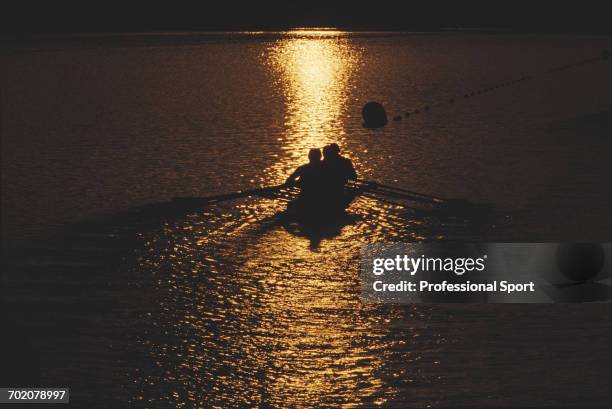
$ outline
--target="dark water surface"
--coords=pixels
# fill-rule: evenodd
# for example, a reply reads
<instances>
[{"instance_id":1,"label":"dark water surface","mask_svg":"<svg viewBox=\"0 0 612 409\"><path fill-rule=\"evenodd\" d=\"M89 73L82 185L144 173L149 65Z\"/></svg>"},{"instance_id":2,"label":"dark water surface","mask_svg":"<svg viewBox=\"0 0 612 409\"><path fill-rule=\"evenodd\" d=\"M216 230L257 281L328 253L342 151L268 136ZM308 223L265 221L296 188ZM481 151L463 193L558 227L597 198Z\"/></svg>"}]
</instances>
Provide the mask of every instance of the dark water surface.
<instances>
[{"instance_id":1,"label":"dark water surface","mask_svg":"<svg viewBox=\"0 0 612 409\"><path fill-rule=\"evenodd\" d=\"M610 401L612 309L604 305L451 305L373 306L358 301L359 245L374 241L464 239L510 241L560 240L569 236L604 240L612 229L610 184L612 143L609 130L612 90L610 63L598 62L554 74L544 74L550 68L594 56L610 45L610 38L455 35L397 35L296 32L271 34L230 34L193 37L113 40L2 51L2 222L5 310L12 333L25 333L31 345L8 338L17 353L37 351L30 375L46 385L70 385L75 408L326 407L606 407ZM351 205L351 220L317 234L278 223L274 215L285 206L281 200L250 198L162 218L125 210L181 196L199 196L281 182L304 158L308 148L337 141L363 177L445 197L466 197L489 206L490 214L469 218L423 216L365 197ZM412 115L375 132L361 127L360 108L369 99L384 103L390 115ZM462 95L525 75L534 79L465 99Z\"/></svg>"}]
</instances>

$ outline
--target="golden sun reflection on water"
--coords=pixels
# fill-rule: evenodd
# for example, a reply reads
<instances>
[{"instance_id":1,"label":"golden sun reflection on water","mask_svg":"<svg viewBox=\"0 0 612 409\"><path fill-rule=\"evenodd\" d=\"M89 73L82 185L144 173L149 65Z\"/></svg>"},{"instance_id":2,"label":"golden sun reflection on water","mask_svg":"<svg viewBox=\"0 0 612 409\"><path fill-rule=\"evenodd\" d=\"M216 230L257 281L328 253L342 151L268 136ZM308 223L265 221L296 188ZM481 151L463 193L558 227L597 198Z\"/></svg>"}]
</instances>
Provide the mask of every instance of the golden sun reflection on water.
<instances>
[{"instance_id":1,"label":"golden sun reflection on water","mask_svg":"<svg viewBox=\"0 0 612 409\"><path fill-rule=\"evenodd\" d=\"M225 214L222 209L191 217L166 225L163 231L148 237L138 270L152 275L154 283L147 293L159 303L159 309L150 316L152 323L140 342L146 349L156 367L134 377L142 389L142 398L153 406L160 404L189 408L212 407L296 407L375 407L393 400L397 392L397 378L412 379L404 363L419 358L411 350L395 350L397 345L404 345L413 336L411 328L390 335L386 327L391 320L401 317L401 311L391 307L363 304L359 298L358 256L363 230L349 225L340 237L324 241L315 252L307 241L273 222L274 209L260 201L233 214ZM158 395L157 388L178 390L176 395ZM243 220L259 220L245 226Z\"/></svg>"},{"instance_id":2,"label":"golden sun reflection on water","mask_svg":"<svg viewBox=\"0 0 612 409\"><path fill-rule=\"evenodd\" d=\"M257 312L250 312L260 316L269 315L269 321L262 320L258 323L260 331L273 336L275 347L267 358L270 366L280 370L272 372L267 385L268 400L276 407L303 407L339 404L348 407L367 400L383 402L391 391L386 389L383 394L384 382L375 374L383 366L384 354L379 348L381 334L374 331L372 317L362 313L368 308L360 305L354 289L359 287L357 277L351 275L353 261L348 251L341 254L325 251L313 253L304 243L287 237L287 232L277 230L268 233L265 241L249 249L245 268L261 276L261 291ZM332 262L340 262L347 271L340 274L329 269Z\"/></svg>"},{"instance_id":3,"label":"golden sun reflection on water","mask_svg":"<svg viewBox=\"0 0 612 409\"><path fill-rule=\"evenodd\" d=\"M336 142L342 147L347 133L343 125L347 110L348 88L351 82L351 76L358 68L361 60L360 49L352 44L350 39L344 37L340 31L317 29L319 30L297 30L286 33L286 37L278 41L268 50L265 63L270 67L284 97L286 109L285 133L281 142L284 154L267 172L274 181L281 180L296 167L306 162L306 156L308 149Z\"/></svg>"},{"instance_id":4,"label":"golden sun reflection on water","mask_svg":"<svg viewBox=\"0 0 612 409\"><path fill-rule=\"evenodd\" d=\"M378 222L371 224L361 220L339 227L332 240L323 241L275 222L275 212L285 207L281 200L247 200L221 206L166 225L163 230L149 239L138 270L150 272L154 278L151 288L160 309L151 316L151 332L141 340L156 368L134 377L142 387L142 398L153 406L161 401L175 407L304 407L351 407L383 405L395 396L397 377L407 377L403 363L413 352L393 350L412 337L412 329L389 335L385 325L402 310L364 304L359 300L358 255L362 239L388 238L398 224L386 207L367 199L360 199L352 206L358 213L370 216ZM286 131L278 142L282 150L277 162L266 171L270 183L282 181L296 167L305 162L308 149L335 142L343 147L347 135L343 122L347 114L347 87L351 87L351 76L360 65L360 51L340 34L325 30L303 34L289 33L267 50L266 61L277 81L286 105ZM155 391L159 384L179 390L175 395L159 397Z\"/></svg>"}]
</instances>

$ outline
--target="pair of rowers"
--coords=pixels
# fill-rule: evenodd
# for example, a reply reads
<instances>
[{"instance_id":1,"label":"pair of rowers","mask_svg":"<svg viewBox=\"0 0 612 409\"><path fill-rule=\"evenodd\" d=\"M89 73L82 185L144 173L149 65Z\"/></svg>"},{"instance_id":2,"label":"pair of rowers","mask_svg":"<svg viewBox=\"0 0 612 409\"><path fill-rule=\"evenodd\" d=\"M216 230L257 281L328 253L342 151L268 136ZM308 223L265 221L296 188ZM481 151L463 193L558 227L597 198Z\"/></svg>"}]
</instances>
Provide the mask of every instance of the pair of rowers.
<instances>
[{"instance_id":1,"label":"pair of rowers","mask_svg":"<svg viewBox=\"0 0 612 409\"><path fill-rule=\"evenodd\" d=\"M324 147L322 151L317 148L310 149L308 155L309 163L298 167L287 179L285 184L289 186L296 185L300 187L300 197L307 200L312 199L332 199L343 193L345 184L350 180L354 180L358 177L354 167L350 160L340 155L340 148L335 142Z\"/></svg>"}]
</instances>

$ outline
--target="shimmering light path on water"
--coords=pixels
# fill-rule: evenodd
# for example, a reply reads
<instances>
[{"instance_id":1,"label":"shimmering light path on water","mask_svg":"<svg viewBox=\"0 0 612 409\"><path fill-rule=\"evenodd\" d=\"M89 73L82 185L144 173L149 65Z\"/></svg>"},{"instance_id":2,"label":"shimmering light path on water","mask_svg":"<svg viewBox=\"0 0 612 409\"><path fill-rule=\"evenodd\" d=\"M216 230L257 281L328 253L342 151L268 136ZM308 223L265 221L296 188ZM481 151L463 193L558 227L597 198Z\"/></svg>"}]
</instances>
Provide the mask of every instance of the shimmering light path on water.
<instances>
[{"instance_id":1,"label":"shimmering light path on water","mask_svg":"<svg viewBox=\"0 0 612 409\"><path fill-rule=\"evenodd\" d=\"M69 384L76 407L96 408L361 407L439 407L594 406L610 400L607 378L600 375L610 368L610 309L604 306L375 306L359 303L357 273L361 242L441 239L506 240L556 237L557 232L609 231L610 137L592 123L612 107L610 67L594 64L484 95L439 107L432 104L516 75L595 55L610 42L606 38L499 36L451 34L344 33L332 30L298 31L279 33L231 33L196 35L187 44L162 35L141 47L112 44L3 52L2 107L2 236L27 242L34 233L67 232L27 252L11 252L10 302L32 329L42 364L42 384ZM500 218L431 217L362 196L351 205L350 217L322 230L279 222L275 214L285 207L283 200L249 198L150 223L123 211L186 196L203 196L279 183L297 166L305 162L308 149L337 141L363 177L442 197L465 197L488 206ZM431 104L432 109L374 131L361 127L360 109L367 100L381 101L392 114Z\"/></svg>"},{"instance_id":2,"label":"shimmering light path on water","mask_svg":"<svg viewBox=\"0 0 612 409\"><path fill-rule=\"evenodd\" d=\"M345 32L333 31L314 31L298 30L299 36L295 37L288 33L287 37L273 43L263 55L264 65L269 66L275 78L274 83L279 86L284 97L286 113L285 119L287 131L281 139L283 155L278 155L278 161L265 171L272 173L274 180L281 180L294 169L305 162L307 151L311 148L321 148L325 145L334 142L345 148L344 141L348 134L343 122L350 113L348 104L351 88L355 86L354 76L359 69L363 50L352 42ZM345 152L349 157L354 155L350 152Z\"/></svg>"},{"instance_id":3,"label":"shimmering light path on water","mask_svg":"<svg viewBox=\"0 0 612 409\"><path fill-rule=\"evenodd\" d=\"M212 407L246 406L294 407L379 405L393 399L398 385L407 384L421 378L424 368L417 362L429 347L414 340L426 324L419 316L418 310L364 305L359 301L358 260L360 238L371 225L363 219L345 227L342 233L313 247L308 239L275 224L272 206L247 206L211 230L206 218L226 218L217 214L196 215L165 227L155 235L142 237L146 244L135 267L146 294L160 306L143 317L149 330L138 342L156 364L153 370L135 372L134 382L142 387L134 401L145 400L155 407L161 401L177 407L190 407L199 402ZM411 327L389 333L387 326L392 320L413 316ZM155 390L175 390L177 394L158 396ZM440 333L426 342L443 343ZM382 225L391 221L382 214ZM240 214L245 225L235 221Z\"/></svg>"}]
</instances>

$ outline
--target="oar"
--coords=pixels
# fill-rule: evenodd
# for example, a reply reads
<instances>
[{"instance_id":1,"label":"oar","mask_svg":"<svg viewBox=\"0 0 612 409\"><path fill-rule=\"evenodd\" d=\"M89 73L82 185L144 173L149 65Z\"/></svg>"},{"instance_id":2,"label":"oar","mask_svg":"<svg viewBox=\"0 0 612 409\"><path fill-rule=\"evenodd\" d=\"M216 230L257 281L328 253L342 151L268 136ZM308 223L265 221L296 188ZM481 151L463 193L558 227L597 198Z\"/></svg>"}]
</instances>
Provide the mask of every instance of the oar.
<instances>
[{"instance_id":1,"label":"oar","mask_svg":"<svg viewBox=\"0 0 612 409\"><path fill-rule=\"evenodd\" d=\"M372 193L377 193L403 199L419 201L421 202L436 203L440 204L446 202L446 200L441 198L408 190L402 188L381 184L374 181L358 180L354 183Z\"/></svg>"},{"instance_id":2,"label":"oar","mask_svg":"<svg viewBox=\"0 0 612 409\"><path fill-rule=\"evenodd\" d=\"M390 200L385 199L370 193L364 192L362 192L361 195L381 202L387 204L405 208L413 210L420 210L420 209L410 206L404 203L395 202Z\"/></svg>"},{"instance_id":3,"label":"oar","mask_svg":"<svg viewBox=\"0 0 612 409\"><path fill-rule=\"evenodd\" d=\"M204 205L242 198L252 196L259 196L276 193L287 187L286 185L274 185L271 186L254 189L238 191L230 193L223 194L204 197L177 197L173 199L174 202L179 203Z\"/></svg>"},{"instance_id":4,"label":"oar","mask_svg":"<svg viewBox=\"0 0 612 409\"><path fill-rule=\"evenodd\" d=\"M399 192L388 191L380 190L367 190L365 191L372 195L377 195L385 197L389 197L404 200L423 203L430 204L441 204L445 202L443 202L428 198L417 196Z\"/></svg>"},{"instance_id":5,"label":"oar","mask_svg":"<svg viewBox=\"0 0 612 409\"><path fill-rule=\"evenodd\" d=\"M362 183L375 189L377 188L405 193L411 195L418 196L431 199L435 201L440 201L442 202L446 200L435 196L408 190L403 188L382 184L376 181L358 180L359 183Z\"/></svg>"}]
</instances>

